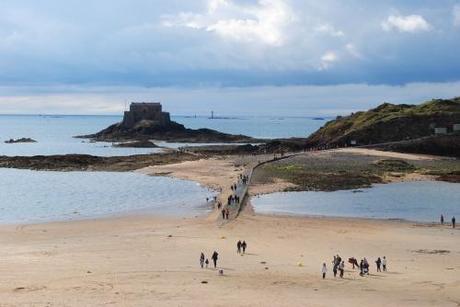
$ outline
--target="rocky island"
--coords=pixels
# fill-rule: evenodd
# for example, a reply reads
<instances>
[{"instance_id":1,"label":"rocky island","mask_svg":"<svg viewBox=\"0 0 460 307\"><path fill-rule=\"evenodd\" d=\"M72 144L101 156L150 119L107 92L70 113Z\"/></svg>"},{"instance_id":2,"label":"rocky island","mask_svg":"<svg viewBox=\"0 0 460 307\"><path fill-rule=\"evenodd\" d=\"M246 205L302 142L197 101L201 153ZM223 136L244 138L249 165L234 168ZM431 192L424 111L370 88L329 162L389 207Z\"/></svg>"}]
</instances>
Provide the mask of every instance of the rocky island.
<instances>
[{"instance_id":1,"label":"rocky island","mask_svg":"<svg viewBox=\"0 0 460 307\"><path fill-rule=\"evenodd\" d=\"M162 107L160 103L133 102L130 106L130 110L124 113L124 117L122 122L114 124L103 130L94 134L77 136L79 138L88 138L97 141L120 142L132 141L157 140L176 142L205 143L259 143L263 141L243 135L235 135L223 133L212 129L189 129L182 125L170 119L170 113L162 111Z\"/></svg>"}]
</instances>

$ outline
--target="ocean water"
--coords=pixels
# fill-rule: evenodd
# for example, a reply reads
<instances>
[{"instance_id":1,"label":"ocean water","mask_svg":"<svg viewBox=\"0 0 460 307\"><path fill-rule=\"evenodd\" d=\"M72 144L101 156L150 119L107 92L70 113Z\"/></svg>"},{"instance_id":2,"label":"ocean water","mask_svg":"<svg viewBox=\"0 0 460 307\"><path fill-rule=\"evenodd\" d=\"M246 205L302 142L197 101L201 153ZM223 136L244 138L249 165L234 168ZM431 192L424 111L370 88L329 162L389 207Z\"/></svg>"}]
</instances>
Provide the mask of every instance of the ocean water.
<instances>
[{"instance_id":1,"label":"ocean water","mask_svg":"<svg viewBox=\"0 0 460 307\"><path fill-rule=\"evenodd\" d=\"M216 193L191 181L181 180L165 177L154 177L131 172L127 173L95 172L53 172L7 169L0 169L0 224L28 223L69 220L120 215L128 213L138 213L151 212L157 215L178 216L193 216L208 213L211 205L206 203L206 197L212 198Z\"/></svg>"},{"instance_id":2,"label":"ocean water","mask_svg":"<svg viewBox=\"0 0 460 307\"><path fill-rule=\"evenodd\" d=\"M256 212L260 213L275 214L321 216L391 219L400 219L425 222L437 222L442 213L449 222L452 216L460 217L460 184L441 182L422 181L420 182L409 182L389 184L378 184L371 188L351 191L319 192L293 192L269 194L251 198L251 202Z\"/></svg>"},{"instance_id":3,"label":"ocean water","mask_svg":"<svg viewBox=\"0 0 460 307\"><path fill-rule=\"evenodd\" d=\"M114 123L121 121L122 116L48 116L32 115L28 116L14 115L0 115L0 155L15 156L49 155L56 154L88 154L100 156L119 156L160 152L162 149L122 148L113 148L110 143L91 143L86 140L73 138L73 136L91 134L99 131ZM325 120L316 120L308 118L287 117L283 118L267 117L243 117L223 119L210 119L206 117L199 117L173 116L172 119L190 128L209 128L232 134L243 134L259 138L292 137L305 137L324 125ZM11 138L15 138L28 137L35 139L39 143L28 143L6 144L3 142ZM161 146L176 148L183 145L178 143L169 144L162 141Z\"/></svg>"}]
</instances>

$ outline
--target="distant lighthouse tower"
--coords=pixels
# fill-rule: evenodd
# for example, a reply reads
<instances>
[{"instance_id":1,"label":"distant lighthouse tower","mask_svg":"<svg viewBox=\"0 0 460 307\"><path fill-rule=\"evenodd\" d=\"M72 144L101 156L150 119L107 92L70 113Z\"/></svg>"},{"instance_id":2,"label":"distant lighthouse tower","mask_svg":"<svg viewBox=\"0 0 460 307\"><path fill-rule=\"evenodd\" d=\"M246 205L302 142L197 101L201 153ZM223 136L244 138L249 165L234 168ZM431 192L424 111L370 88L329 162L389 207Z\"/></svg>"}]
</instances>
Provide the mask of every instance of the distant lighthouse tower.
<instances>
[{"instance_id":1,"label":"distant lighthouse tower","mask_svg":"<svg viewBox=\"0 0 460 307\"><path fill-rule=\"evenodd\" d=\"M214 119L214 111L211 111L211 119Z\"/></svg>"}]
</instances>

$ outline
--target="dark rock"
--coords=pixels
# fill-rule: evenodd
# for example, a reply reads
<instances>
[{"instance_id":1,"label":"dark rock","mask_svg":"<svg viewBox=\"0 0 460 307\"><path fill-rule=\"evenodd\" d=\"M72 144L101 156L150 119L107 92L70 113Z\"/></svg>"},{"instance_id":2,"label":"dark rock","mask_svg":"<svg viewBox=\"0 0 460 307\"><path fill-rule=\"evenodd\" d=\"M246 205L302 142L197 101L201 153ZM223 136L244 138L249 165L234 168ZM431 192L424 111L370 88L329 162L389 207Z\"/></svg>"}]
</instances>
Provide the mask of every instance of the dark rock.
<instances>
[{"instance_id":1,"label":"dark rock","mask_svg":"<svg viewBox=\"0 0 460 307\"><path fill-rule=\"evenodd\" d=\"M37 141L33 139L29 138L21 138L17 139L11 139L4 142L8 144L21 143L36 143Z\"/></svg>"},{"instance_id":2,"label":"dark rock","mask_svg":"<svg viewBox=\"0 0 460 307\"><path fill-rule=\"evenodd\" d=\"M158 148L158 146L152 142L147 140L143 140L139 141L129 142L114 144L113 147L128 148Z\"/></svg>"},{"instance_id":3,"label":"dark rock","mask_svg":"<svg viewBox=\"0 0 460 307\"><path fill-rule=\"evenodd\" d=\"M185 153L175 152L171 153L165 153L146 155L104 157L87 155L72 154L68 155L57 155L45 156L41 155L35 156L0 156L0 167L7 168L29 169L36 170L71 171L130 171L153 165L158 165L188 161L199 159L199 156Z\"/></svg>"}]
</instances>

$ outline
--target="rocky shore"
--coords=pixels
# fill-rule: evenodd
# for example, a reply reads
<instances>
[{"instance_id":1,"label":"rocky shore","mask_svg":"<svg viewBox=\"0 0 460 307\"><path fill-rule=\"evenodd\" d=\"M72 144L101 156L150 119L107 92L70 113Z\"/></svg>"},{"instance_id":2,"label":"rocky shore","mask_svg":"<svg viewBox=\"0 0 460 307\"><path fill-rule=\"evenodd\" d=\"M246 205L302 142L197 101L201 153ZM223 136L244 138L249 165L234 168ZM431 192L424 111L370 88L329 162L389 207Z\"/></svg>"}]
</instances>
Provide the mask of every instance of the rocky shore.
<instances>
[{"instance_id":1,"label":"rocky shore","mask_svg":"<svg viewBox=\"0 0 460 307\"><path fill-rule=\"evenodd\" d=\"M35 156L16 156L12 157L6 156L0 156L0 168L10 168L55 171L130 171L135 170L149 166L156 165L170 164L199 159L199 156L186 153L176 152L169 153L163 153L147 155L142 155L105 157L73 154L67 155Z\"/></svg>"}]
</instances>

